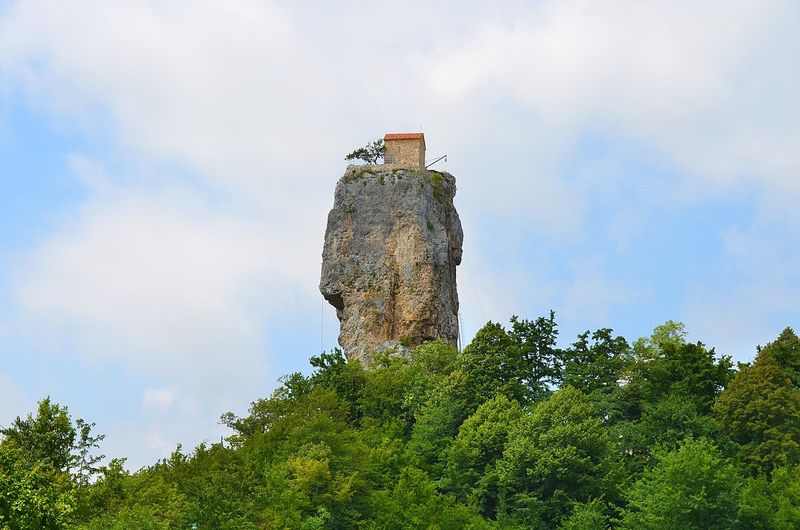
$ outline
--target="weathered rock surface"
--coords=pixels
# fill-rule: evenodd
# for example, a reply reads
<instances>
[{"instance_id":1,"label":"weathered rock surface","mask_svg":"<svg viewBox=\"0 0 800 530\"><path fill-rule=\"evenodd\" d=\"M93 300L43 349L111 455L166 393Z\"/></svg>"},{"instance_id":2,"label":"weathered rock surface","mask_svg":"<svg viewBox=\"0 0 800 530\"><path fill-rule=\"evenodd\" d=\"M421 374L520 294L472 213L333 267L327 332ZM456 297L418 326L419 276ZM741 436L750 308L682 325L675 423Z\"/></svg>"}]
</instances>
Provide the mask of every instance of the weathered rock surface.
<instances>
[{"instance_id":1,"label":"weathered rock surface","mask_svg":"<svg viewBox=\"0 0 800 530\"><path fill-rule=\"evenodd\" d=\"M320 292L336 309L340 324L339 341L349 359L357 359L367 364L376 351L399 345L415 346L427 340L441 338L455 343L458 338L458 299L456 285L456 266L461 262L463 231L453 201L456 189L454 177L450 174L404 167L374 165L370 166L350 166L337 184L333 208L329 215L324 247Z\"/></svg>"}]
</instances>

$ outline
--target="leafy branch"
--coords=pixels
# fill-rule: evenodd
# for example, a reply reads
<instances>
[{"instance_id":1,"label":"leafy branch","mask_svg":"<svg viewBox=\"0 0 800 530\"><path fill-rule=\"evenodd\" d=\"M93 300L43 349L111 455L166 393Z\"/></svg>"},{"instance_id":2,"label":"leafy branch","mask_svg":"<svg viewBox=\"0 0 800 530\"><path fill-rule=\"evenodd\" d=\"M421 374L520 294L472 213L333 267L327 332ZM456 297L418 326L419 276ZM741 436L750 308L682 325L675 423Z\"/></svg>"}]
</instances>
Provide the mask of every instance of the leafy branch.
<instances>
[{"instance_id":1,"label":"leafy branch","mask_svg":"<svg viewBox=\"0 0 800 530\"><path fill-rule=\"evenodd\" d=\"M349 161L354 160L361 160L368 164L375 164L384 158L385 148L383 139L377 139L363 147L355 150L348 154L344 159Z\"/></svg>"}]
</instances>

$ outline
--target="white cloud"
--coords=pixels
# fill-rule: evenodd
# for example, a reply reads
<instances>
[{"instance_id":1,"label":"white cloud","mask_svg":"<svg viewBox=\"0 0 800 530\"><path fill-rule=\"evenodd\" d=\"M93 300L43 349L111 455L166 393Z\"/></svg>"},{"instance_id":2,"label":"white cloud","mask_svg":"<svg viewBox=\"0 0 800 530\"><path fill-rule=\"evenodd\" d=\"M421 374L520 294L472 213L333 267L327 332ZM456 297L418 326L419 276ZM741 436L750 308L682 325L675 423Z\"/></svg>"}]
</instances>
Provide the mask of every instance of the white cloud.
<instances>
[{"instance_id":1,"label":"white cloud","mask_svg":"<svg viewBox=\"0 0 800 530\"><path fill-rule=\"evenodd\" d=\"M100 2L85 0L69 4L43 0L11 4L0 22L0 67L8 80L23 84L38 104L110 131L123 147L149 159L181 164L201 177L287 215L298 205L284 200L300 186L318 206L327 198L316 191L337 176L329 171L354 144L389 129L426 127L466 169L480 167L488 174L504 167L503 188L490 185L491 174L476 175L464 200L555 227L581 220L582 189L565 181L562 165L582 133L596 131L632 142L682 168L702 198L743 182L798 195L798 160L793 151L800 138L798 44L791 29L799 14L795 2L641 2L621 0L599 4L583 0L512 3L492 9L468 3L434 5L414 3L412 18L390 5L294 5L246 0L185 2ZM528 114L499 109L502 97ZM525 208L526 197L539 197L542 208ZM559 218L549 211L553 204L570 207Z\"/></svg>"},{"instance_id":2,"label":"white cloud","mask_svg":"<svg viewBox=\"0 0 800 530\"><path fill-rule=\"evenodd\" d=\"M159 459L167 457L180 444L184 453L189 452L200 443L218 443L221 438L230 434L226 428L218 424L216 410L212 415L207 410L192 414L180 414L168 413L145 419L133 418L121 418L119 423L115 424L111 430L104 430L98 422L98 432L103 432L107 435L102 444L102 451L110 458L125 457L127 467L134 470L151 465Z\"/></svg>"},{"instance_id":3,"label":"white cloud","mask_svg":"<svg viewBox=\"0 0 800 530\"><path fill-rule=\"evenodd\" d=\"M108 191L112 183L104 164L98 160L77 153L73 153L67 160L67 164L72 172L82 183L87 188L95 192L103 192Z\"/></svg>"},{"instance_id":4,"label":"white cloud","mask_svg":"<svg viewBox=\"0 0 800 530\"><path fill-rule=\"evenodd\" d=\"M599 255L586 255L573 262L570 267L571 274L563 295L563 313L574 321L582 322L584 327L613 327L614 323L609 321L607 312L620 306L633 306L634 302L647 298L647 292L639 290L609 275L603 257Z\"/></svg>"},{"instance_id":5,"label":"white cloud","mask_svg":"<svg viewBox=\"0 0 800 530\"><path fill-rule=\"evenodd\" d=\"M73 154L68 165L87 188L87 197L44 239L34 246L16 277L29 328L58 346L72 343L88 362L116 363L154 379L142 396L147 409L164 414L136 435L137 443L167 450L186 432L204 432L199 410L219 412L257 396L268 378L265 345L276 315L315 300L325 218L344 152L389 130L425 128L431 152L448 153L460 187L457 201L466 224L477 228L466 233L481 294L462 293L463 307L482 314L465 320L502 319L535 303L541 311L559 303L575 317L602 321L611 308L631 303L645 295L626 288L598 255L561 274L552 267L525 263L509 266L494 258L503 235L478 235L475 229L502 231L513 251L529 232L548 238L553 247L585 231L598 190L632 184L607 170L593 182L570 175L569 163L587 136L603 135L680 174L662 187L640 186L656 203L724 198L732 190L756 191L757 202L800 224L797 213L800 131L800 41L796 40L797 3L788 1L738 2L562 1L489 3L450 2L289 4L251 0L147 1L6 2L0 12L0 89L24 92L32 107L48 112L61 126L79 125L88 137L109 145L100 156ZM603 232L622 249L636 236L642 209L633 209L609 192L602 207L619 209ZM772 260L781 269L792 261L776 254ZM698 312L714 295L697 299Z\"/></svg>"},{"instance_id":6,"label":"white cloud","mask_svg":"<svg viewBox=\"0 0 800 530\"><path fill-rule=\"evenodd\" d=\"M162 387L157 389L151 388L146 388L143 397L143 405L146 409L154 411L160 414L163 414L169 411L173 406L176 400L177 394L175 388L169 387Z\"/></svg>"},{"instance_id":7,"label":"white cloud","mask_svg":"<svg viewBox=\"0 0 800 530\"><path fill-rule=\"evenodd\" d=\"M795 176L800 168L800 162L791 148L800 141L800 106L795 95L800 89L799 44L791 29L800 14L794 2L639 2L622 0L600 4L586 1L542 2L513 21L488 21L478 33L440 45L425 65L431 73L431 88L443 99L471 100L477 92L507 93L530 111L530 119L542 122L553 138L572 143L581 132L603 130L605 134L615 134L655 152L708 184L724 185L755 178L760 185L798 192Z\"/></svg>"},{"instance_id":8,"label":"white cloud","mask_svg":"<svg viewBox=\"0 0 800 530\"><path fill-rule=\"evenodd\" d=\"M75 220L40 244L18 275L19 297L29 316L36 322L62 330L80 343L82 352L95 359L115 359L146 373L191 374L206 377L233 377L231 365L235 360L253 367L256 374L264 370L257 354L265 338L264 315L285 309L297 291L308 293L313 287L298 286L295 280L316 274L315 263L292 263L291 256L299 251L291 231L280 233L260 228L260 218L227 211L209 204L185 190L122 191L89 199Z\"/></svg>"},{"instance_id":9,"label":"white cloud","mask_svg":"<svg viewBox=\"0 0 800 530\"><path fill-rule=\"evenodd\" d=\"M264 394L280 374L270 373L269 320L288 312L302 310L306 300L313 299L318 271L318 249L313 235L300 226L275 230L270 219L246 208L232 210L223 200L210 200L194 188L182 186L131 187L103 186L91 193L76 214L37 246L15 271L18 301L23 312L19 318L32 341L58 355L77 355L86 366L112 370L119 365L131 376L161 383L142 389L142 410L151 427L130 428L130 434L120 437L118 419L103 422L101 430L109 434L109 450L131 457L133 467L161 458L179 442L189 446L221 428L215 423L220 413L230 410L243 412L249 402ZM161 434L146 441L148 429Z\"/></svg>"},{"instance_id":10,"label":"white cloud","mask_svg":"<svg viewBox=\"0 0 800 530\"><path fill-rule=\"evenodd\" d=\"M147 448L156 453L165 454L175 449L176 445L164 439L159 433L151 432L146 436L146 444Z\"/></svg>"},{"instance_id":11,"label":"white cloud","mask_svg":"<svg viewBox=\"0 0 800 530\"><path fill-rule=\"evenodd\" d=\"M25 407L30 405L30 401L23 389L4 373L0 373L0 425L7 426L17 416L25 415L21 412L27 408Z\"/></svg>"},{"instance_id":12,"label":"white cloud","mask_svg":"<svg viewBox=\"0 0 800 530\"><path fill-rule=\"evenodd\" d=\"M277 3L237 0L226 2L207 0L198 2L79 2L67 7L55 2L44 1L14 4L0 28L1 65L35 95L37 102L73 117L105 119L124 146L147 157L185 165L209 180L248 191L283 190L295 184L335 177L294 170L300 164L306 169L327 167L323 160L338 162L351 145L354 131L358 142L366 129L351 122L353 113L379 111L382 98L391 97L383 89L409 95L403 83L393 83L402 54L391 69L370 68L370 83L364 84L352 76L364 75L363 64L379 64L382 51L342 38L352 27L338 8L319 6L314 11L326 22L315 28L300 7L291 12ZM263 178L281 173L284 179ZM379 30L383 42L389 37Z\"/></svg>"},{"instance_id":13,"label":"white cloud","mask_svg":"<svg viewBox=\"0 0 800 530\"><path fill-rule=\"evenodd\" d=\"M800 316L797 312L797 301L800 297L800 281L796 272L800 269L800 252L795 245L784 241L780 225L761 215L753 225L746 228L732 227L722 234L725 252L716 280L722 285L716 288L705 283L696 284L685 301L684 319L698 335L697 340L702 340L711 346L716 346L719 353L729 354L739 361L749 361L755 356L757 347L775 339L784 327L789 326L800 330Z\"/></svg>"}]
</instances>

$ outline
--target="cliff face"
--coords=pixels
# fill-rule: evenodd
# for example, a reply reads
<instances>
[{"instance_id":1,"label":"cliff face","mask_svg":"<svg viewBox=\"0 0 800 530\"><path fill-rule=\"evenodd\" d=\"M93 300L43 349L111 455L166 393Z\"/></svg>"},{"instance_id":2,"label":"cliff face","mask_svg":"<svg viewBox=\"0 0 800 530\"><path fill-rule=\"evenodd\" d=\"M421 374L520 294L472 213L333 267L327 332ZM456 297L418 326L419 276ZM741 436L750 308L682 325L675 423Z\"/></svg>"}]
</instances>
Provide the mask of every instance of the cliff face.
<instances>
[{"instance_id":1,"label":"cliff face","mask_svg":"<svg viewBox=\"0 0 800 530\"><path fill-rule=\"evenodd\" d=\"M333 208L329 215L324 247L320 292L336 309L340 324L339 341L349 359L367 360L377 351L401 345L415 346L427 340L442 338L455 343L458 338L458 299L456 287L456 266L461 262L463 234L460 221L453 204L456 189L454 177L450 174L407 168L375 165L349 167L337 184Z\"/></svg>"}]
</instances>

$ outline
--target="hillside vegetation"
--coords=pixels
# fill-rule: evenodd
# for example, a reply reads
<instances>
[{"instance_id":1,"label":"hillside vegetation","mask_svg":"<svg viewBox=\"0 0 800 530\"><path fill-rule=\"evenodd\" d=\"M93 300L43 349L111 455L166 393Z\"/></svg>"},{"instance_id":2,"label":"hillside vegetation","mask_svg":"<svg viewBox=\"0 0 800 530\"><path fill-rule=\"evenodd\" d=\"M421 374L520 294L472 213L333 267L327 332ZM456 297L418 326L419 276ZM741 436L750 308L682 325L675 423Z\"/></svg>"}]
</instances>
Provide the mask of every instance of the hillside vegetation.
<instances>
[{"instance_id":1,"label":"hillside vegetation","mask_svg":"<svg viewBox=\"0 0 800 530\"><path fill-rule=\"evenodd\" d=\"M466 529L562 528L567 529L800 529L800 340L790 328L758 351L752 364L736 366L701 343L687 343L682 325L668 322L632 344L607 328L581 334L567 349L557 348L557 325L552 314L531 321L512 318L509 327L489 322L461 352L442 342L425 343L414 350L412 361L389 354L380 355L370 369L346 361L339 350L312 357L313 375L290 374L271 396L255 401L244 418L228 413L221 418L234 432L223 444L202 445L186 453L179 446L169 458L130 474L119 459L97 468L96 452L103 438L92 433L93 425L71 419L66 408L44 399L36 412L2 430L0 446L0 528L156 529Z\"/></svg>"}]
</instances>

